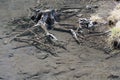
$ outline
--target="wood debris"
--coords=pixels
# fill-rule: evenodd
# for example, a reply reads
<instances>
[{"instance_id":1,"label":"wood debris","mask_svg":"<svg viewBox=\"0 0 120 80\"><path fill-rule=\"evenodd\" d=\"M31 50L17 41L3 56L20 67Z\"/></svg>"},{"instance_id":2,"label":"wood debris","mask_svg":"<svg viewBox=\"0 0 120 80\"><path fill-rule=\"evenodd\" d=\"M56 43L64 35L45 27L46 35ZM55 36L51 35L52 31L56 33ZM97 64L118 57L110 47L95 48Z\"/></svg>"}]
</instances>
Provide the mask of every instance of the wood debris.
<instances>
[{"instance_id":1,"label":"wood debris","mask_svg":"<svg viewBox=\"0 0 120 80\"><path fill-rule=\"evenodd\" d=\"M51 53L51 54L56 56L56 54L55 49L58 48L62 48L66 50L67 49L66 46L68 44L66 41L66 43L62 41L58 41L60 40L53 34L49 32L50 29L62 32L66 32L72 35L75 40L78 44L80 43L79 38L83 38L81 39L85 38L81 35L83 31L81 31L85 28L89 30L88 31L92 29L93 31L94 29L94 28L96 24L96 23L91 21L91 20L84 18L79 18L79 27L70 27L69 29L64 27L62 27L60 26L58 21L60 12L56 12L58 11L54 9L44 9L46 10L39 9L33 8L35 9L30 8L30 9L32 13L30 18L28 19L23 18L25 17L18 19L16 19L12 21L13 24L17 23L17 25L19 24L21 26L25 25L26 26L30 26L26 28L26 29L19 32L14 35L10 35L6 37L10 37L10 42L14 40L16 41L23 42L36 47L37 48L43 51L45 51ZM73 9L69 8L66 10L61 12L74 12L74 13L80 10L75 8ZM15 27L18 28L20 27ZM22 38L25 37L27 38Z\"/></svg>"}]
</instances>

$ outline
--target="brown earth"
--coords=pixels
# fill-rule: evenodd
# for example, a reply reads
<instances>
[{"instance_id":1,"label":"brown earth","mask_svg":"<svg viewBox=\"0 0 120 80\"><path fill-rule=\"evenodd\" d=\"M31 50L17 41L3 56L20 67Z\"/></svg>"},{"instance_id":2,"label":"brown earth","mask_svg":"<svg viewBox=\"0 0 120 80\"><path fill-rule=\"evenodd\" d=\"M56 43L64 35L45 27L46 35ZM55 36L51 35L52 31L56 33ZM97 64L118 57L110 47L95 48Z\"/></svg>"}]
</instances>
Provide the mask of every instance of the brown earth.
<instances>
[{"instance_id":1,"label":"brown earth","mask_svg":"<svg viewBox=\"0 0 120 80\"><path fill-rule=\"evenodd\" d=\"M24 43L14 42L14 41L10 43L6 44L6 41L10 39L8 38L0 39L0 80L120 80L120 55L115 56L109 59L105 58L111 55L109 55L104 53L103 48L104 48L106 44L104 41L105 36L94 36L81 40L81 44L79 45L76 43L70 34L56 31L51 31L58 39L66 42L67 40L71 39L71 40L67 46L68 51L66 51L62 49L58 49L56 50L59 57L55 57L46 52L37 50L36 48L32 46L20 48L18 49L13 49L13 48L24 45ZM48 7L58 8L59 7L63 7L64 5L72 7L83 7L79 13L77 14L84 14L85 17L89 17L90 14L97 13L101 15L103 17L107 17L109 12L113 9L116 3L112 0L91 0L93 2L89 2L90 0L65 0L64 3L58 1L60 1L61 0L56 0L58 3L55 3L55 0L46 0L49 4ZM7 25L7 22L12 18L22 16L27 14L27 10L26 9L35 5L35 1L31 0L0 0L0 35L1 37L11 33L11 29L12 27ZM73 15L74 16L70 16L63 21L59 22L61 23L72 24L72 25L77 26L76 19L78 18ZM85 9L86 4L87 5L97 5L100 7L96 9L95 9L91 12ZM102 31L106 28L102 27L101 27L97 30Z\"/></svg>"}]
</instances>

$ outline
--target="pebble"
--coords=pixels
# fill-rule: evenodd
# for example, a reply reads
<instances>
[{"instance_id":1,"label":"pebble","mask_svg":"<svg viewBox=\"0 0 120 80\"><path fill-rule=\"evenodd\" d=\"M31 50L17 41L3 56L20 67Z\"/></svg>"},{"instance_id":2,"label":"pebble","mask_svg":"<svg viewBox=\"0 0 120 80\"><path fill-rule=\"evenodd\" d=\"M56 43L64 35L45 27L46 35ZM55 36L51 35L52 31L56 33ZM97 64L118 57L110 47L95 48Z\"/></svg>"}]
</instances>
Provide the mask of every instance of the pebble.
<instances>
[{"instance_id":1,"label":"pebble","mask_svg":"<svg viewBox=\"0 0 120 80\"><path fill-rule=\"evenodd\" d=\"M78 14L77 17L82 17L84 15L82 14Z\"/></svg>"},{"instance_id":2,"label":"pebble","mask_svg":"<svg viewBox=\"0 0 120 80\"><path fill-rule=\"evenodd\" d=\"M3 43L4 45L8 44L8 41L6 40L5 39Z\"/></svg>"},{"instance_id":3,"label":"pebble","mask_svg":"<svg viewBox=\"0 0 120 80\"><path fill-rule=\"evenodd\" d=\"M79 78L83 76L88 75L88 73L76 73L74 76L75 78Z\"/></svg>"},{"instance_id":4,"label":"pebble","mask_svg":"<svg viewBox=\"0 0 120 80\"><path fill-rule=\"evenodd\" d=\"M8 57L11 58L9 57L14 57L14 54L13 53L9 53Z\"/></svg>"},{"instance_id":5,"label":"pebble","mask_svg":"<svg viewBox=\"0 0 120 80\"><path fill-rule=\"evenodd\" d=\"M39 59L46 59L49 55L50 54L44 53L36 53L36 57Z\"/></svg>"},{"instance_id":6,"label":"pebble","mask_svg":"<svg viewBox=\"0 0 120 80\"><path fill-rule=\"evenodd\" d=\"M69 66L70 71L71 70L75 70L75 66Z\"/></svg>"}]
</instances>

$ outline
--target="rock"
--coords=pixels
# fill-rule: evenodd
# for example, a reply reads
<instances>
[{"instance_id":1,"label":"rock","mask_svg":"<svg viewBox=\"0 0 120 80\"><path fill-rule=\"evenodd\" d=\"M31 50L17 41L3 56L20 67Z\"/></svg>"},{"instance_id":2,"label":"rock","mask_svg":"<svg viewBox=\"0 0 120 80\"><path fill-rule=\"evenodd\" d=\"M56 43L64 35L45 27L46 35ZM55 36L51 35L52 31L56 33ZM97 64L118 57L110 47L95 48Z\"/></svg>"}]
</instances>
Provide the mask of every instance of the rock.
<instances>
[{"instance_id":1,"label":"rock","mask_svg":"<svg viewBox=\"0 0 120 80\"><path fill-rule=\"evenodd\" d=\"M68 67L64 66L60 66L56 69L55 70L55 71L53 75L60 75L65 73L69 71Z\"/></svg>"},{"instance_id":2,"label":"rock","mask_svg":"<svg viewBox=\"0 0 120 80\"><path fill-rule=\"evenodd\" d=\"M109 76L108 77L108 78L115 79L120 78L120 76L112 74Z\"/></svg>"},{"instance_id":3,"label":"rock","mask_svg":"<svg viewBox=\"0 0 120 80\"><path fill-rule=\"evenodd\" d=\"M5 39L3 43L4 45L8 44L8 41L6 40Z\"/></svg>"},{"instance_id":4,"label":"rock","mask_svg":"<svg viewBox=\"0 0 120 80\"><path fill-rule=\"evenodd\" d=\"M84 15L82 14L78 14L77 17L82 17Z\"/></svg>"},{"instance_id":5,"label":"rock","mask_svg":"<svg viewBox=\"0 0 120 80\"><path fill-rule=\"evenodd\" d=\"M93 5L93 8L98 8L100 6L96 5Z\"/></svg>"},{"instance_id":6,"label":"rock","mask_svg":"<svg viewBox=\"0 0 120 80\"><path fill-rule=\"evenodd\" d=\"M70 65L72 66L69 66L69 69L73 71L73 69L74 71L76 67L74 65Z\"/></svg>"},{"instance_id":7,"label":"rock","mask_svg":"<svg viewBox=\"0 0 120 80\"><path fill-rule=\"evenodd\" d=\"M65 64L65 62L61 60L60 61L56 61L56 64Z\"/></svg>"},{"instance_id":8,"label":"rock","mask_svg":"<svg viewBox=\"0 0 120 80\"><path fill-rule=\"evenodd\" d=\"M53 68L53 69L57 69L58 65L57 64L53 62L48 62L50 63L47 63L46 67Z\"/></svg>"},{"instance_id":9,"label":"rock","mask_svg":"<svg viewBox=\"0 0 120 80\"><path fill-rule=\"evenodd\" d=\"M9 58L14 56L14 54L13 53L9 53L8 56Z\"/></svg>"},{"instance_id":10,"label":"rock","mask_svg":"<svg viewBox=\"0 0 120 80\"><path fill-rule=\"evenodd\" d=\"M79 78L83 76L88 75L88 73L79 73L79 72L73 75L75 76L72 77Z\"/></svg>"},{"instance_id":11,"label":"rock","mask_svg":"<svg viewBox=\"0 0 120 80\"><path fill-rule=\"evenodd\" d=\"M93 7L89 5L88 6L87 4L86 9L91 9Z\"/></svg>"},{"instance_id":12,"label":"rock","mask_svg":"<svg viewBox=\"0 0 120 80\"><path fill-rule=\"evenodd\" d=\"M87 9L89 10L94 8L98 8L100 6L96 5L87 5L86 8Z\"/></svg>"},{"instance_id":13,"label":"rock","mask_svg":"<svg viewBox=\"0 0 120 80\"><path fill-rule=\"evenodd\" d=\"M46 59L49 55L50 54L44 53L36 53L35 57L36 56L38 59Z\"/></svg>"},{"instance_id":14,"label":"rock","mask_svg":"<svg viewBox=\"0 0 120 80\"><path fill-rule=\"evenodd\" d=\"M12 26L12 31L15 31L16 30L16 26Z\"/></svg>"}]
</instances>

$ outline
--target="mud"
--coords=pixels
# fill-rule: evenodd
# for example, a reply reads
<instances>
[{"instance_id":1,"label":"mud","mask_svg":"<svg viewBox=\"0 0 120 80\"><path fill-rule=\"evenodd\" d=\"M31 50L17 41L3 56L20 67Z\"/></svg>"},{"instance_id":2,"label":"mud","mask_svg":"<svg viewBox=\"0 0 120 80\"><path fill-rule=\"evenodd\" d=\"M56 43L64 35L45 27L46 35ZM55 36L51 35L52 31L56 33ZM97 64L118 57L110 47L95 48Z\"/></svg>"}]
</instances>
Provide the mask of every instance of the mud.
<instances>
[{"instance_id":1,"label":"mud","mask_svg":"<svg viewBox=\"0 0 120 80\"><path fill-rule=\"evenodd\" d=\"M67 40L71 39L70 43L67 46L68 51L62 50L64 49L58 49L57 51L57 55L58 53L59 57L55 57L43 51L39 51L39 50L32 46L28 46L16 49L13 48L25 45L24 43L21 43L13 41L13 42L6 44L9 39L10 38L0 39L0 80L120 80L120 53L116 56L109 59L105 59L110 55L103 53L105 52L99 48L103 48L106 43L102 42L97 44L96 42L100 42L101 38L100 36L87 38L86 40L80 40L82 41L80 45L77 44L74 40L70 34L61 32L54 31L50 31L57 36L59 40L67 41ZM34 6L36 2L32 0L0 0L0 36L5 36L8 34L10 34L11 30L12 27L7 25L7 22L11 19L16 17L22 16L27 14L27 9L32 6ZM95 5L99 5L99 9L94 9L93 12L88 13L87 10L83 9L78 14L84 13L85 15L83 16L88 16L94 12L94 13L98 13L103 16L107 17L108 13L113 9L116 3L111 0L105 0L107 1L101 0L91 0L94 2L90 3L89 1L82 0L78 0L72 1L74 0L68 0L70 1L65 0L64 5L62 2L63 6L65 5L70 6L71 3L71 7L80 7L78 6L86 7L84 6L88 4ZM69 23L75 25L73 26L77 26L76 19L77 21L77 17L73 16L68 18L63 21L59 22L62 23ZM51 5L54 0L49 0L50 4L49 5L53 6L55 5ZM104 30L104 27L99 29ZM103 35L102 38L104 39ZM55 0L58 1L60 0Z\"/></svg>"}]
</instances>

